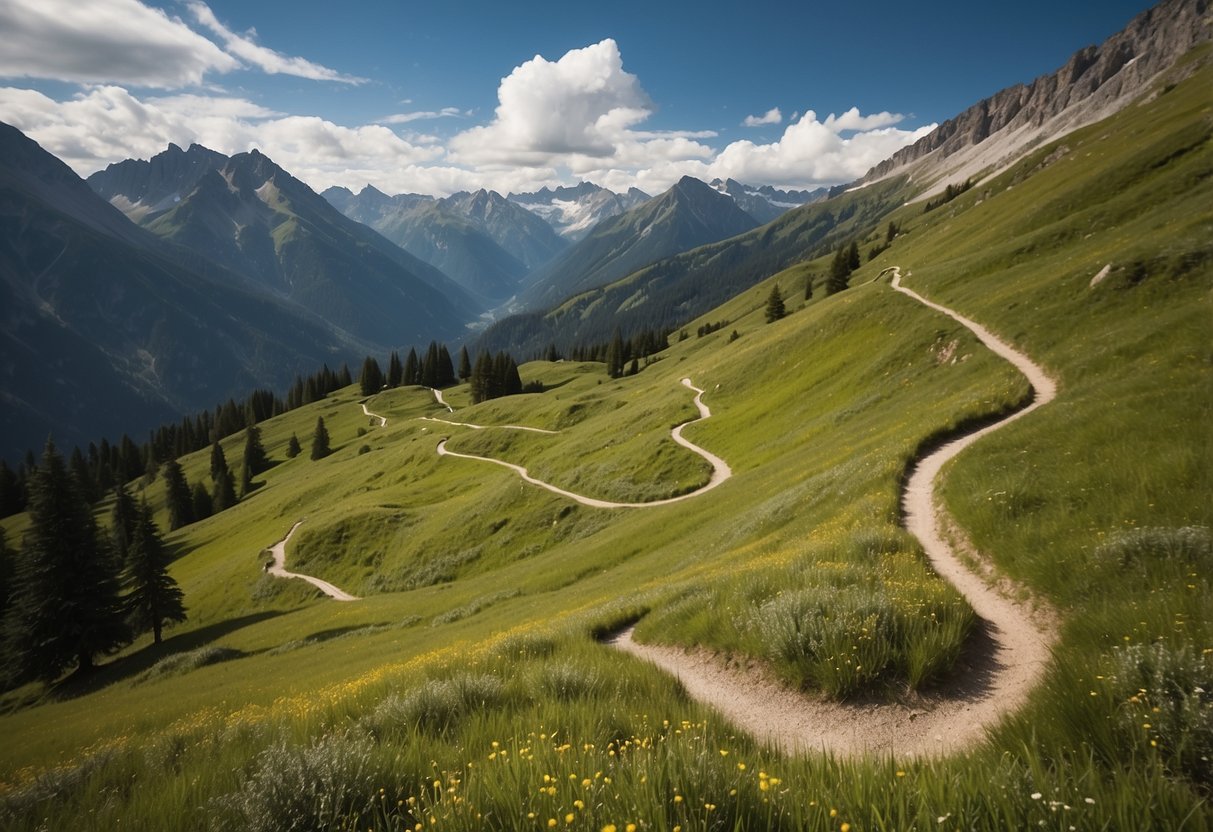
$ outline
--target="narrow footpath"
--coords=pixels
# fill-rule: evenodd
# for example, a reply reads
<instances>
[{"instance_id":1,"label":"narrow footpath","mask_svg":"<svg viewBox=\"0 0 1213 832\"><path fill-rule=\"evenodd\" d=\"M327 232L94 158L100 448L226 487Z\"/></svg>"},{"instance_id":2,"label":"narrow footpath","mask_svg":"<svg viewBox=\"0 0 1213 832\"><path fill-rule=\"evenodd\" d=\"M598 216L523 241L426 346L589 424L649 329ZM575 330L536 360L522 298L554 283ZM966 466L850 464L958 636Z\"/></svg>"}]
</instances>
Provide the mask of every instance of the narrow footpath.
<instances>
[{"instance_id":1,"label":"narrow footpath","mask_svg":"<svg viewBox=\"0 0 1213 832\"><path fill-rule=\"evenodd\" d=\"M345 592L329 582L312 576L292 572L285 570L285 549L286 545L304 521L300 520L294 524L285 537L270 548L273 559L266 573L282 578L301 579L313 585L330 597L339 601L356 601L358 597Z\"/></svg>"},{"instance_id":2,"label":"narrow footpath","mask_svg":"<svg viewBox=\"0 0 1213 832\"><path fill-rule=\"evenodd\" d=\"M968 569L946 540L943 529L947 521L935 489L940 468L967 446L1054 400L1058 386L1040 366L978 324L901 286L900 268L893 267L892 289L952 318L973 332L983 344L1024 373L1035 391L1031 404L988 426L953 439L914 463L901 498L906 528L920 541L934 569L960 591L981 619L970 646L972 671L952 689L908 703L839 703L805 695L780 684L761 663L726 664L720 656L702 648L689 650L636 643L630 627L611 642L612 646L647 659L679 678L691 697L717 709L736 726L790 753L819 750L846 757L867 754L903 757L935 756L956 752L979 742L1000 719L1020 708L1041 679L1056 638L1050 614L1038 612L994 588Z\"/></svg>"},{"instance_id":3,"label":"narrow footpath","mask_svg":"<svg viewBox=\"0 0 1213 832\"><path fill-rule=\"evenodd\" d=\"M438 443L437 452L439 456L447 456L492 463L512 470L526 482L590 507L606 509L631 509L664 506L697 497L717 487L732 476L732 470L724 460L684 438L681 431L687 426L711 417L711 411L702 401L703 390L694 386L689 378L683 378L680 383L696 393L694 401L699 413L699 417L676 426L671 432L672 439L678 444L697 454L709 462L713 470L708 482L694 491L674 497L648 502L630 503L601 500L569 491L531 476L525 467L493 458L454 452L446 448L447 439L443 439ZM518 426L497 426L504 429L527 430L548 433L554 432ZM475 429L482 429L483 426L449 422ZM444 422L446 420L428 419L432 421Z\"/></svg>"}]
</instances>

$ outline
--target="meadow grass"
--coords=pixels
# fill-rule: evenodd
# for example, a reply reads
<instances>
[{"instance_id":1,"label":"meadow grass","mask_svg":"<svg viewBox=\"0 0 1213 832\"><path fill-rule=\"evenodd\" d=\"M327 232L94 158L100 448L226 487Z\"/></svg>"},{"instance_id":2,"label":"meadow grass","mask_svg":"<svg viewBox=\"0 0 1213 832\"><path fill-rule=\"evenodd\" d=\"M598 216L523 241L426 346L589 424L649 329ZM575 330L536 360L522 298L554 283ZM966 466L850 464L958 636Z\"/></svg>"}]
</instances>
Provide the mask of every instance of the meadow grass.
<instances>
[{"instance_id":1,"label":"meadow grass","mask_svg":"<svg viewBox=\"0 0 1213 832\"><path fill-rule=\"evenodd\" d=\"M1162 95L1053 144L927 215L913 204L894 215L903 233L838 296L820 296L768 326L761 310L775 276L704 318L731 321L727 330L677 342L638 376L609 382L594 365L532 363L521 369L550 389L469 407L464 387L446 393L462 421L561 429L558 437L460 433L457 441L495 449L569 487L612 452L674 488L681 470L649 459L690 407L681 376L703 386L714 417L687 429L688 437L731 462L735 478L699 499L649 510L593 511L523 484L510 472L434 455L443 427L414 417L446 414L422 388L391 390L370 402L389 424L371 428L351 388L261 426L273 466L240 506L168 536L191 617L157 648L142 640L105 666L90 686L8 694L0 721L0 824L6 828L543 829L1058 829L1208 829L1213 582L1209 551L1209 424L1213 406L1209 341L1213 188L1208 68ZM1026 382L952 322L871 280L887 265L901 265L907 285L988 325L1048 368L1062 383L1057 401L959 455L943 475L945 503L980 551L1060 612L1060 639L1043 685L985 742L949 760L846 759L765 749L686 697L676 680L593 639L639 618L638 636L747 654L768 662L791 682L844 695L926 685L949 668L972 615L924 564L916 544L899 531L898 486L918 448L960 425L1005 411L1026 397ZM337 605L290 581L267 593L258 558L301 517L305 523L287 553L365 600ZM292 431L305 443L323 413L337 451L320 462L284 456ZM160 662L210 647L234 651L218 663L183 658L141 677ZM205 451L183 460L190 482L206 472ZM152 482L146 493L163 520L163 490ZM1106 262L1115 266L1104 283L1089 283ZM224 441L235 465L241 439Z\"/></svg>"}]
</instances>

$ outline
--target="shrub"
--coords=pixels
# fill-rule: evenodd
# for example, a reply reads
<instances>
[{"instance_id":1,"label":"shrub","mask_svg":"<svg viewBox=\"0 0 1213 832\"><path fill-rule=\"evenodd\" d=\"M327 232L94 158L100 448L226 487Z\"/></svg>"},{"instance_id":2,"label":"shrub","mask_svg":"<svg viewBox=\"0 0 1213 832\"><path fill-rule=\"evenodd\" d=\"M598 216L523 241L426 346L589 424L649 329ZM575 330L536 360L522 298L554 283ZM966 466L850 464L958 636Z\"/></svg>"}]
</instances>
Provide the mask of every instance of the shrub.
<instances>
[{"instance_id":1,"label":"shrub","mask_svg":"<svg viewBox=\"0 0 1213 832\"><path fill-rule=\"evenodd\" d=\"M506 700L504 685L499 677L488 674L463 674L452 678L428 680L419 687L401 695L388 697L381 702L370 718L369 725L379 736L402 728L420 730L443 735L454 728L466 715L501 706Z\"/></svg>"},{"instance_id":2,"label":"shrub","mask_svg":"<svg viewBox=\"0 0 1213 832\"><path fill-rule=\"evenodd\" d=\"M367 737L344 735L327 735L307 746L300 747L277 743L259 754L252 770L239 791L213 800L216 829L236 828L257 832L285 832L337 828L349 820L372 811L376 785L368 762L373 745Z\"/></svg>"},{"instance_id":3,"label":"shrub","mask_svg":"<svg viewBox=\"0 0 1213 832\"><path fill-rule=\"evenodd\" d=\"M1112 654L1112 668L1107 675L1113 687L1112 695L1117 703L1116 726L1124 745L1140 749L1144 754L1158 754L1170 769L1207 789L1213 781L1213 656L1190 645L1177 647L1158 642L1150 644L1136 644L1118 648Z\"/></svg>"}]
</instances>

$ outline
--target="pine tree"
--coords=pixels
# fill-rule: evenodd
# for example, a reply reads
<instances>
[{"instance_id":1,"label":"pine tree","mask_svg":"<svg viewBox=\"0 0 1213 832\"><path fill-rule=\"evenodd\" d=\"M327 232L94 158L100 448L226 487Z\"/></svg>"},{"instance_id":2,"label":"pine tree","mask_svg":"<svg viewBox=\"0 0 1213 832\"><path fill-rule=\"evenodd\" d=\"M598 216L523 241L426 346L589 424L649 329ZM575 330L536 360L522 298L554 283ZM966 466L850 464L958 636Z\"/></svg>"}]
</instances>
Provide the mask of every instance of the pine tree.
<instances>
[{"instance_id":1,"label":"pine tree","mask_svg":"<svg viewBox=\"0 0 1213 832\"><path fill-rule=\"evenodd\" d=\"M421 363L421 384L426 387L435 388L439 386L439 349L436 342L431 341L427 349L426 354Z\"/></svg>"},{"instance_id":2,"label":"pine tree","mask_svg":"<svg viewBox=\"0 0 1213 832\"><path fill-rule=\"evenodd\" d=\"M292 459L298 456L301 451L301 447L296 434L292 433L287 445L287 457Z\"/></svg>"},{"instance_id":3,"label":"pine tree","mask_svg":"<svg viewBox=\"0 0 1213 832\"><path fill-rule=\"evenodd\" d=\"M243 465L249 471L250 479L263 472L269 467L268 458L261 442L260 430L254 425L250 425L246 430L246 438Z\"/></svg>"},{"instance_id":4,"label":"pine tree","mask_svg":"<svg viewBox=\"0 0 1213 832\"><path fill-rule=\"evenodd\" d=\"M131 538L138 520L138 508L133 499L123 486L116 486L114 490L114 505L111 512L111 536L119 562L125 562Z\"/></svg>"},{"instance_id":5,"label":"pine tree","mask_svg":"<svg viewBox=\"0 0 1213 832\"><path fill-rule=\"evenodd\" d=\"M225 465L214 480L211 494L212 512L218 513L236 504L237 500L234 477L229 467Z\"/></svg>"},{"instance_id":6,"label":"pine tree","mask_svg":"<svg viewBox=\"0 0 1213 832\"><path fill-rule=\"evenodd\" d=\"M620 329L616 328L606 354L606 362L608 375L612 378L618 378L622 376L624 364L626 358L623 341Z\"/></svg>"},{"instance_id":7,"label":"pine tree","mask_svg":"<svg viewBox=\"0 0 1213 832\"><path fill-rule=\"evenodd\" d=\"M418 359L415 349L411 348L404 362L403 379L403 384L408 385L415 385L420 383L420 371Z\"/></svg>"},{"instance_id":8,"label":"pine tree","mask_svg":"<svg viewBox=\"0 0 1213 832\"><path fill-rule=\"evenodd\" d=\"M255 488L253 473L246 461L241 466L239 477L240 487L239 492L241 500L250 495Z\"/></svg>"},{"instance_id":9,"label":"pine tree","mask_svg":"<svg viewBox=\"0 0 1213 832\"><path fill-rule=\"evenodd\" d=\"M169 556L153 520L151 510L144 501L139 514L139 519L131 543L126 578L127 596L122 600L128 622L136 634L152 630L155 644L161 644L163 625L168 622L183 622L186 618L182 591L168 572Z\"/></svg>"},{"instance_id":10,"label":"pine tree","mask_svg":"<svg viewBox=\"0 0 1213 832\"><path fill-rule=\"evenodd\" d=\"M213 480L217 479L220 472L228 468L228 463L224 452L217 439L212 445L210 464L210 475Z\"/></svg>"},{"instance_id":11,"label":"pine tree","mask_svg":"<svg viewBox=\"0 0 1213 832\"><path fill-rule=\"evenodd\" d=\"M193 484L191 496L192 512L195 522L205 519L213 514L213 499L200 479Z\"/></svg>"},{"instance_id":12,"label":"pine tree","mask_svg":"<svg viewBox=\"0 0 1213 832\"><path fill-rule=\"evenodd\" d=\"M768 324L781 319L785 316L785 305L778 284L775 284L772 288L770 295L768 297L765 313L765 319Z\"/></svg>"},{"instance_id":13,"label":"pine tree","mask_svg":"<svg viewBox=\"0 0 1213 832\"><path fill-rule=\"evenodd\" d=\"M16 562L16 553L8 547L4 529L0 527L0 622L3 622L13 598L13 586L15 578ZM4 681L0 673L0 684Z\"/></svg>"},{"instance_id":14,"label":"pine tree","mask_svg":"<svg viewBox=\"0 0 1213 832\"><path fill-rule=\"evenodd\" d=\"M376 359L368 355L364 360L360 377L360 388L362 396L368 396L379 392L383 388L384 380L382 371Z\"/></svg>"},{"instance_id":15,"label":"pine tree","mask_svg":"<svg viewBox=\"0 0 1213 832\"><path fill-rule=\"evenodd\" d=\"M389 368L386 383L389 388L396 388L401 385L403 378L403 367L398 352L392 351L389 360Z\"/></svg>"},{"instance_id":16,"label":"pine tree","mask_svg":"<svg viewBox=\"0 0 1213 832\"><path fill-rule=\"evenodd\" d=\"M312 442L310 458L313 460L318 460L323 458L331 452L329 435L322 417L318 417L316 426Z\"/></svg>"},{"instance_id":17,"label":"pine tree","mask_svg":"<svg viewBox=\"0 0 1213 832\"><path fill-rule=\"evenodd\" d=\"M175 530L193 522L191 493L186 479L178 462L173 458L165 463L163 470L163 475L166 491L166 502L170 519L170 530Z\"/></svg>"},{"instance_id":18,"label":"pine tree","mask_svg":"<svg viewBox=\"0 0 1213 832\"><path fill-rule=\"evenodd\" d=\"M890 221L887 228L886 235L886 244L890 244L897 235L899 230L896 224L892 221Z\"/></svg>"},{"instance_id":19,"label":"pine tree","mask_svg":"<svg viewBox=\"0 0 1213 832\"><path fill-rule=\"evenodd\" d=\"M861 264L859 249L857 241L852 241L848 250L847 257L848 266L852 271L859 268Z\"/></svg>"},{"instance_id":20,"label":"pine tree","mask_svg":"<svg viewBox=\"0 0 1213 832\"><path fill-rule=\"evenodd\" d=\"M7 651L19 677L50 682L75 665L79 672L91 671L95 657L114 651L129 639L123 620L114 557L100 536L90 508L75 487L53 443L48 441L40 465L31 473L29 485L30 526L16 564L12 605L5 628Z\"/></svg>"},{"instance_id":21,"label":"pine tree","mask_svg":"<svg viewBox=\"0 0 1213 832\"><path fill-rule=\"evenodd\" d=\"M502 371L499 381L500 395L514 395L522 392L523 387L516 362L508 353L502 353L504 359L502 363Z\"/></svg>"},{"instance_id":22,"label":"pine tree","mask_svg":"<svg viewBox=\"0 0 1213 832\"><path fill-rule=\"evenodd\" d=\"M439 345L438 356L437 386L442 387L453 385L456 380L455 373L450 354L445 344Z\"/></svg>"},{"instance_id":23,"label":"pine tree","mask_svg":"<svg viewBox=\"0 0 1213 832\"><path fill-rule=\"evenodd\" d=\"M0 518L16 514L23 510L23 502L17 476L15 472L11 470L5 461L0 460Z\"/></svg>"},{"instance_id":24,"label":"pine tree","mask_svg":"<svg viewBox=\"0 0 1213 832\"><path fill-rule=\"evenodd\" d=\"M549 343L545 353L545 360L549 362L555 362L559 360L559 354L554 343Z\"/></svg>"},{"instance_id":25,"label":"pine tree","mask_svg":"<svg viewBox=\"0 0 1213 832\"><path fill-rule=\"evenodd\" d=\"M812 299L813 293L813 274L806 274L805 280L804 299L806 302Z\"/></svg>"},{"instance_id":26,"label":"pine tree","mask_svg":"<svg viewBox=\"0 0 1213 832\"><path fill-rule=\"evenodd\" d=\"M490 380L493 370L492 360L488 353L483 351L478 354L470 379L470 389L473 405L489 399Z\"/></svg>"},{"instance_id":27,"label":"pine tree","mask_svg":"<svg viewBox=\"0 0 1213 832\"><path fill-rule=\"evenodd\" d=\"M831 295L847 289L851 270L846 249L839 248L831 265L831 271L826 285L827 293Z\"/></svg>"},{"instance_id":28,"label":"pine tree","mask_svg":"<svg viewBox=\"0 0 1213 832\"><path fill-rule=\"evenodd\" d=\"M461 381L466 382L471 378L472 372L472 368L469 355L466 346L462 346L460 351L458 373L458 377Z\"/></svg>"}]
</instances>

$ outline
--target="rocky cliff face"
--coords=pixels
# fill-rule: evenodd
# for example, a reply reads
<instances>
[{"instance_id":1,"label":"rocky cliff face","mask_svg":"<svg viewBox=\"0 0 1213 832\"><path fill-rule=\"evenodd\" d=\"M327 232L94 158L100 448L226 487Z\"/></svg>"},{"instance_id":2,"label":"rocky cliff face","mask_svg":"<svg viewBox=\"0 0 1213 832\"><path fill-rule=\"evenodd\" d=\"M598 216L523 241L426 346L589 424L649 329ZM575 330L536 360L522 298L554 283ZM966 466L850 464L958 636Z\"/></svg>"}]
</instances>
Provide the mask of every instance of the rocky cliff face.
<instances>
[{"instance_id":1,"label":"rocky cliff face","mask_svg":"<svg viewBox=\"0 0 1213 832\"><path fill-rule=\"evenodd\" d=\"M879 180L929 156L944 169L944 161L996 138L1005 139L981 160L982 165L1004 166L1044 138L1052 138L1110 115L1143 89L1159 73L1173 66L1177 59L1197 45L1213 40L1213 17L1207 0L1165 0L1134 18L1127 27L1097 47L1090 46L1076 52L1063 67L1030 83L1008 87L940 125L936 130L871 169L859 183Z\"/></svg>"}]
</instances>

